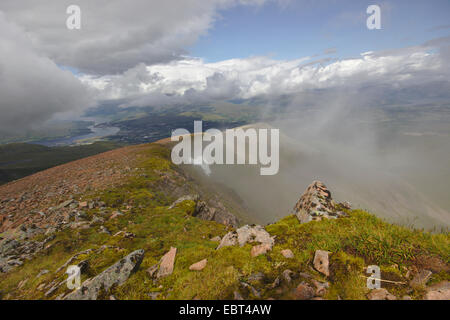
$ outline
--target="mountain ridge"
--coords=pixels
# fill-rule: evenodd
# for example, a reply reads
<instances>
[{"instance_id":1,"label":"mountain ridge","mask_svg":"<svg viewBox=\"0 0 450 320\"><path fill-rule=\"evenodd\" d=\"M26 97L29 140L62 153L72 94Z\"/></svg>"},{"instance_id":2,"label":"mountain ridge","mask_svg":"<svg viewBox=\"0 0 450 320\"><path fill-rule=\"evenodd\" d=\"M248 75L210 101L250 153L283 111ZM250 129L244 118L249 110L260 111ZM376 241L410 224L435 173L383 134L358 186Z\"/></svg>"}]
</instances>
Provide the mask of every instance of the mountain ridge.
<instances>
[{"instance_id":1,"label":"mountain ridge","mask_svg":"<svg viewBox=\"0 0 450 320\"><path fill-rule=\"evenodd\" d=\"M81 266L83 286L92 286L91 295L82 298L111 299L340 299L404 298L421 299L449 294L444 284L449 280L449 233L433 234L389 224L366 212L333 203L343 214L342 218L300 223L293 209L290 215L259 230L275 240L273 244L253 242L251 235L242 245L231 245L217 249L218 245L230 233L254 232L251 226L242 229L235 223L225 224L214 216L217 211L234 215L245 214L245 209L236 201L200 190L195 179L170 162L170 145L163 142L118 149L56 167L7 184L0 187L1 211L0 265L7 266L8 271L0 273L0 295L2 299L64 299L71 291L66 286L65 270L69 264ZM140 249L132 273L106 284L107 273L115 263ZM367 275L364 269L370 264L380 265L382 279L403 284L383 283L381 291L369 290L365 285ZM329 266L328 275L318 271L314 261L323 252L328 252ZM169 272L161 278L161 267ZM417 287L412 285L413 280L420 283ZM427 271L425 278L416 280Z\"/></svg>"}]
</instances>

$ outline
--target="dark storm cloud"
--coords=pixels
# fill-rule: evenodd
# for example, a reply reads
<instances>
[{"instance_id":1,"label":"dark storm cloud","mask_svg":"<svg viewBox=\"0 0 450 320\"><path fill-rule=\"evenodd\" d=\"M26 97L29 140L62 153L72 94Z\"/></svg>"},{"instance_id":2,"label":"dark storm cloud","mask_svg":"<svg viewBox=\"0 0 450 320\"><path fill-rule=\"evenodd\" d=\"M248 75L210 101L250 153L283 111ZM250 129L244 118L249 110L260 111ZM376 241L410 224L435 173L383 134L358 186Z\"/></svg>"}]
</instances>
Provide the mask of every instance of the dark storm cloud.
<instances>
[{"instance_id":1,"label":"dark storm cloud","mask_svg":"<svg viewBox=\"0 0 450 320\"><path fill-rule=\"evenodd\" d=\"M90 103L88 91L76 77L68 71L61 70L53 61L42 55L32 47L31 43L23 30L7 20L5 16L0 11L0 52L1 56L0 63L0 132L18 132L40 124L50 118L55 114L69 111L73 112Z\"/></svg>"},{"instance_id":2,"label":"dark storm cloud","mask_svg":"<svg viewBox=\"0 0 450 320\"><path fill-rule=\"evenodd\" d=\"M39 1L27 0L20 1L12 0L1 0L0 10L4 11L9 18L19 25L24 27L33 40L33 44L58 64L70 66L89 74L111 74L123 72L141 63L147 64L164 63L181 58L187 46L192 44L209 29L217 15L217 10L241 3L250 4L264 2L258 1L217 0L212 1L196 0L188 0L184 1L172 0L161 1L157 0L80 0L75 2L71 0L43 0ZM66 12L67 6L77 4L81 10L81 30L68 30L65 23L68 16Z\"/></svg>"}]
</instances>

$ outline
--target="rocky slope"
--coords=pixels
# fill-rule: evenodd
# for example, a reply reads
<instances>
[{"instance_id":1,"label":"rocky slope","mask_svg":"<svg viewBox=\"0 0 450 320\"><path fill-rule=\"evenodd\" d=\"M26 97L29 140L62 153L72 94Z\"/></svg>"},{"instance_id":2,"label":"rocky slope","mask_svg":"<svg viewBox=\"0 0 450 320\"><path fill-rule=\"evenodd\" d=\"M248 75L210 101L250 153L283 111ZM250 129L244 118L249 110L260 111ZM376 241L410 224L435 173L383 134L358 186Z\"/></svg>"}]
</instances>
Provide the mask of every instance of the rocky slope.
<instances>
[{"instance_id":1,"label":"rocky slope","mask_svg":"<svg viewBox=\"0 0 450 320\"><path fill-rule=\"evenodd\" d=\"M169 145L161 143L123 148L63 165L0 187L0 298L5 299L450 299L449 275L450 239L448 234L433 234L389 224L364 211L351 209L349 203L336 203L323 183L315 181L302 194L290 215L268 226L241 225L244 208L225 197L206 191L196 179L171 163ZM381 289L369 290L366 286L368 265L378 265L381 270ZM69 289L66 271L76 264L81 270L81 289Z\"/></svg>"}]
</instances>

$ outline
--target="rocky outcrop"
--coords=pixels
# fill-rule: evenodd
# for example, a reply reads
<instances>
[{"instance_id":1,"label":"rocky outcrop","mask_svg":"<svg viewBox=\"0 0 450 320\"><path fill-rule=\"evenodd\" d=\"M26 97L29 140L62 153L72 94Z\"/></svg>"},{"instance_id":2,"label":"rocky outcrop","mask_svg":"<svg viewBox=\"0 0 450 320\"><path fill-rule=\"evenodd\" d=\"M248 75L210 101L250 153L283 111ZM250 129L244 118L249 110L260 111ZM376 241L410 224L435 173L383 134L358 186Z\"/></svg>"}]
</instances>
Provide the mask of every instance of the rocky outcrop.
<instances>
[{"instance_id":1,"label":"rocky outcrop","mask_svg":"<svg viewBox=\"0 0 450 320\"><path fill-rule=\"evenodd\" d=\"M225 235L222 239L217 249L227 246L231 246L236 245L243 246L247 243L258 243L263 244L268 246L269 250L271 250L273 246L274 242L274 238L262 227L258 225L253 226L246 225L234 231L230 232Z\"/></svg>"},{"instance_id":2,"label":"rocky outcrop","mask_svg":"<svg viewBox=\"0 0 450 320\"><path fill-rule=\"evenodd\" d=\"M331 197L331 193L323 183L319 181L313 181L300 198L293 210L298 219L302 224L314 220L319 221L324 218L335 218L346 215L345 213L338 210L336 204ZM348 207L349 205L345 203L344 207Z\"/></svg>"},{"instance_id":3,"label":"rocky outcrop","mask_svg":"<svg viewBox=\"0 0 450 320\"><path fill-rule=\"evenodd\" d=\"M231 213L229 212L221 202L215 201L211 203L201 200L199 195L189 195L178 198L168 209L171 209L182 203L184 201L195 201L195 209L192 216L205 220L211 221L215 221L222 224L236 228L239 223L238 219Z\"/></svg>"},{"instance_id":4,"label":"rocky outcrop","mask_svg":"<svg viewBox=\"0 0 450 320\"><path fill-rule=\"evenodd\" d=\"M45 240L41 241L21 241L13 239L4 239L0 241L0 273L6 273L10 271L14 268L18 266L22 265L25 260L30 260L39 252L44 249L46 244L50 241L54 239L54 236L48 236Z\"/></svg>"},{"instance_id":5,"label":"rocky outcrop","mask_svg":"<svg viewBox=\"0 0 450 320\"><path fill-rule=\"evenodd\" d=\"M82 286L66 296L64 300L96 300L102 291L107 292L115 285L119 286L123 284L129 277L132 274L139 268L144 256L144 250L137 250L131 253L92 279L89 279L83 282Z\"/></svg>"}]
</instances>

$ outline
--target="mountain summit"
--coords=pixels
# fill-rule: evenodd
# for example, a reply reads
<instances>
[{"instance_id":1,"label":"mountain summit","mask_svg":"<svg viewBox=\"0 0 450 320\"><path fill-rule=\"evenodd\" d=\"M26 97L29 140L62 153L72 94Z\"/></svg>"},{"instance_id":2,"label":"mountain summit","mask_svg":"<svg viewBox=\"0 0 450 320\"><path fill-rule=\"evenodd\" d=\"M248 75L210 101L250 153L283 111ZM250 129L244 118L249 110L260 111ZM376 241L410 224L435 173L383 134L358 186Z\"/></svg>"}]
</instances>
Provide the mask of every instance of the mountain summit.
<instances>
[{"instance_id":1,"label":"mountain summit","mask_svg":"<svg viewBox=\"0 0 450 320\"><path fill-rule=\"evenodd\" d=\"M0 299L316 299L449 299L449 234L432 234L387 223L367 212L350 208L349 203L337 203L332 199L330 190L320 181L314 181L300 197L292 213L279 221L265 226L252 224L246 215L245 202L232 192L201 179L171 162L169 144L162 142L118 149L49 169L0 187ZM377 266L380 271L381 287L372 289L367 286L368 266ZM67 272L74 268L80 271L80 287L71 286L73 278Z\"/></svg>"}]
</instances>

